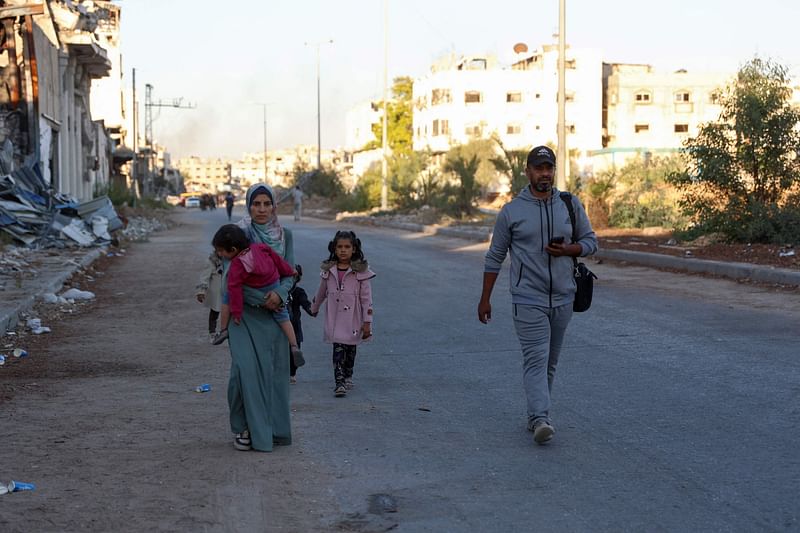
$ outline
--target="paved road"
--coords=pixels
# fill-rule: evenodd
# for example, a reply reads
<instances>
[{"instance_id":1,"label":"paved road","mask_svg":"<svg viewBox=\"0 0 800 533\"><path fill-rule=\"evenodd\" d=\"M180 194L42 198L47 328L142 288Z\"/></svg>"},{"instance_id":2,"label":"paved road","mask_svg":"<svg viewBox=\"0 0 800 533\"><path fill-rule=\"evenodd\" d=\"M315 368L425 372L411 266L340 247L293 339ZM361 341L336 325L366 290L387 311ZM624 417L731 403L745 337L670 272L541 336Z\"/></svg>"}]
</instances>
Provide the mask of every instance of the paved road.
<instances>
[{"instance_id":1,"label":"paved road","mask_svg":"<svg viewBox=\"0 0 800 533\"><path fill-rule=\"evenodd\" d=\"M224 392L227 364L223 350L201 343L204 309L191 302L191 290L212 232L225 216L219 211L184 215L187 224L134 247L126 259L109 267L94 310L67 321L46 356L71 361L93 358L90 375L58 374L44 387L22 389L0 412L0 434L5 444L2 472L40 483L35 493L0 496L0 519L11 530L140 530L399 531L779 531L800 529L800 461L796 449L800 436L798 339L799 297L721 281L631 268L594 265L600 280L593 309L572 321L557 379L554 414L558 434L550 446L535 446L525 426L519 351L510 316L507 277L501 274L493 300L494 320L482 326L476 318L484 245L371 228L356 228L374 271L375 341L359 350L353 391L344 399L333 398L329 348L321 342L321 320L304 317L306 364L292 390L294 445L269 454L234 452L228 435ZM297 256L307 273L303 284L310 293L316 287L315 270L336 227L322 221L287 222L296 234ZM210 382L214 390L205 396L188 392L197 383ZM397 512L382 512L381 502L396 503Z\"/></svg>"}]
</instances>

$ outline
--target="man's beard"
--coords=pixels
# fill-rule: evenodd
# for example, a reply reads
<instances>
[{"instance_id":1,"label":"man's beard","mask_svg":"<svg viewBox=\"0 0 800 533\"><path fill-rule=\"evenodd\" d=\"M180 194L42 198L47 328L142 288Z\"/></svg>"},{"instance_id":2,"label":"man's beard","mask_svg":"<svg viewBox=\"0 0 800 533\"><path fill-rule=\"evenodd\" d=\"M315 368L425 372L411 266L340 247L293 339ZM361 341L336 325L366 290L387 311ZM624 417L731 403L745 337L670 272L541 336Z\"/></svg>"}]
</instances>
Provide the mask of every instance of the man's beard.
<instances>
[{"instance_id":1,"label":"man's beard","mask_svg":"<svg viewBox=\"0 0 800 533\"><path fill-rule=\"evenodd\" d=\"M534 185L534 189L538 192L547 192L551 190L552 186L553 185L549 182L540 182L542 181L538 182Z\"/></svg>"}]
</instances>

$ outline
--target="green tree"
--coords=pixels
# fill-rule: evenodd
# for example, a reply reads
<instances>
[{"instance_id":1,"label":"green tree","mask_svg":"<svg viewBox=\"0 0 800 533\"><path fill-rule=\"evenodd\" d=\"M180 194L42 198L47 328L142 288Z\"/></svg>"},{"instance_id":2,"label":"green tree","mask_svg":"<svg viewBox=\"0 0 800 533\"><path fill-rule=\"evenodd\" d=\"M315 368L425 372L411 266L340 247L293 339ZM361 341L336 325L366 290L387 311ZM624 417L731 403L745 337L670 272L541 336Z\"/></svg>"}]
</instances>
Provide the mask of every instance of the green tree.
<instances>
[{"instance_id":1,"label":"green tree","mask_svg":"<svg viewBox=\"0 0 800 533\"><path fill-rule=\"evenodd\" d=\"M684 147L690 162L683 171L673 174L670 179L683 191L682 207L693 220L695 233L721 232L733 241L756 242L795 242L799 239L800 209L788 196L800 177L800 133L797 129L800 113L790 102L792 93L787 68L768 60L754 58L740 69L735 80L721 97L722 111L718 121L703 125L697 136L686 141Z\"/></svg>"},{"instance_id":2,"label":"green tree","mask_svg":"<svg viewBox=\"0 0 800 533\"><path fill-rule=\"evenodd\" d=\"M392 99L387 102L387 142L392 153L407 155L413 151L412 126L412 107L413 81L410 77L402 76L394 79L392 89ZM363 149L373 149L382 147L383 124L382 119L371 126L375 139L369 142ZM379 110L383 111L383 100L375 104Z\"/></svg>"},{"instance_id":3,"label":"green tree","mask_svg":"<svg viewBox=\"0 0 800 533\"><path fill-rule=\"evenodd\" d=\"M499 137L495 134L492 138L500 150L499 154L490 158L490 162L493 164L495 169L508 177L511 191L514 195L527 185L530 182L525 174L525 170L527 163L527 157L530 147L519 150L510 150L506 148Z\"/></svg>"},{"instance_id":4,"label":"green tree","mask_svg":"<svg viewBox=\"0 0 800 533\"><path fill-rule=\"evenodd\" d=\"M326 167L319 169L311 170L309 166L303 162L298 162L293 169L294 181L295 184L300 184L306 194L319 196L332 199L339 197L345 192L339 176L335 169Z\"/></svg>"},{"instance_id":5,"label":"green tree","mask_svg":"<svg viewBox=\"0 0 800 533\"><path fill-rule=\"evenodd\" d=\"M470 216L473 212L473 202L478 197L480 190L477 180L477 175L480 162L479 158L477 154L469 154L465 146L458 146L451 149L447 154L444 168L445 172L449 172L457 179L458 183L452 190L455 200L455 206L459 214Z\"/></svg>"},{"instance_id":6,"label":"green tree","mask_svg":"<svg viewBox=\"0 0 800 533\"><path fill-rule=\"evenodd\" d=\"M685 164L684 158L678 154L665 157L637 158L629 162L620 169L600 174L600 182L605 176L610 176L614 191L605 200L610 203L608 224L613 227L634 227L639 228L657 226L672 228L682 225L685 221L680 212L678 190L668 182L668 176L681 170ZM590 182L589 190L596 188L594 182Z\"/></svg>"}]
</instances>

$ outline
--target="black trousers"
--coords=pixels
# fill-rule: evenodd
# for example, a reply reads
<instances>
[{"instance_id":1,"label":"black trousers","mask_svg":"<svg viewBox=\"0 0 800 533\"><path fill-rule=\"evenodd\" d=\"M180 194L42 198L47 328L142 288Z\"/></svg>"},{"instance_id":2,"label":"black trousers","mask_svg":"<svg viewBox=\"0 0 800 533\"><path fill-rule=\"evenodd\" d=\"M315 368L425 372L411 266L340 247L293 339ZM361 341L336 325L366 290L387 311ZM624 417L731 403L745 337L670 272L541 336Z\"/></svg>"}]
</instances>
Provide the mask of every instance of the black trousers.
<instances>
[{"instance_id":1,"label":"black trousers","mask_svg":"<svg viewBox=\"0 0 800 533\"><path fill-rule=\"evenodd\" d=\"M208 326L208 330L210 334L214 334L216 332L217 322L220 313L211 309L209 311Z\"/></svg>"},{"instance_id":2,"label":"black trousers","mask_svg":"<svg viewBox=\"0 0 800 533\"><path fill-rule=\"evenodd\" d=\"M352 378L357 346L338 343L334 343L332 356L334 371L334 375L336 386L343 385L345 380Z\"/></svg>"}]
</instances>

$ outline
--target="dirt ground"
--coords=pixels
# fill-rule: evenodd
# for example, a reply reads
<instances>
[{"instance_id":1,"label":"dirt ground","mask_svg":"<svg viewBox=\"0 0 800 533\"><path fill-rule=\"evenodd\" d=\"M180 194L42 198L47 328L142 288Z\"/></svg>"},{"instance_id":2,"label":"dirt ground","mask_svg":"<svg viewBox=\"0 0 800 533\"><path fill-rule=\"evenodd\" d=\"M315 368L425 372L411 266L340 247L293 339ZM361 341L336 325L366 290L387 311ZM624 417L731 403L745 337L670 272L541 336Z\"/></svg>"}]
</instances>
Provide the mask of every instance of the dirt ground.
<instances>
[{"instance_id":1,"label":"dirt ground","mask_svg":"<svg viewBox=\"0 0 800 533\"><path fill-rule=\"evenodd\" d=\"M104 258L69 282L75 287L96 292L97 298L86 303L57 307L39 304L34 312L53 332L36 336L17 328L17 334L0 338L3 354L15 347L24 347L29 355L21 359L10 358L2 368L0 383L0 437L3 441L0 482L23 481L36 484L36 491L0 496L0 523L5 531L120 531L257 530L278 519L290 531L320 531L319 514L336 514L327 504L309 505L299 514L292 507L298 493L311 500L326 501L303 471L307 465L293 463L303 449L296 445L280 454L240 454L234 463L227 424L226 385L229 357L224 347L212 347L202 332L207 311L193 300L196 273L207 248L191 240L197 228L181 226L130 246L125 257ZM212 392L204 394L193 391L199 384L210 383Z\"/></svg>"}]
</instances>

